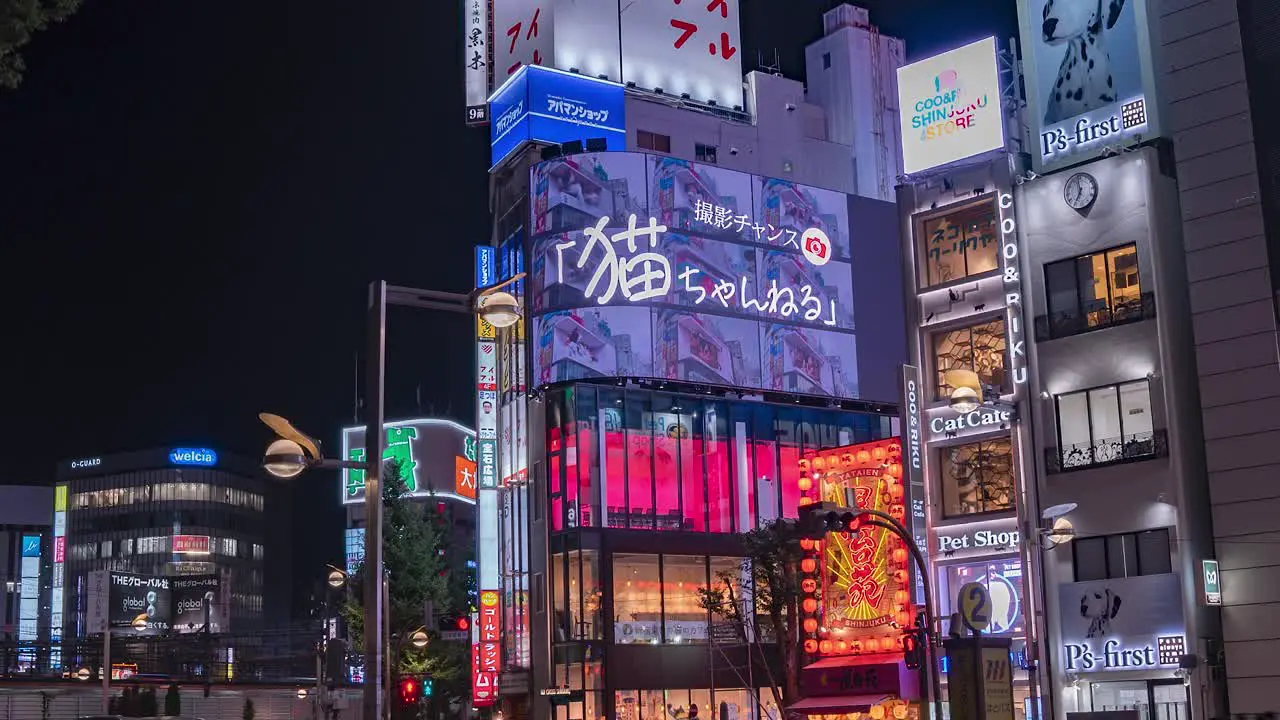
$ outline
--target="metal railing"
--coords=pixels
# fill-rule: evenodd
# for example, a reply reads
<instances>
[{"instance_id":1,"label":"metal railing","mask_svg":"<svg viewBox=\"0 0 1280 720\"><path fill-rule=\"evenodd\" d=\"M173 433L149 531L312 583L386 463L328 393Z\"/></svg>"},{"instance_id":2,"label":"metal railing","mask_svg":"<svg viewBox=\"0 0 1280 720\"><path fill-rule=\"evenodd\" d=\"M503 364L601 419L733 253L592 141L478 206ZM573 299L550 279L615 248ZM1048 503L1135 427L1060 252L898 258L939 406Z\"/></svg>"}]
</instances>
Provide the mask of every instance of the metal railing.
<instances>
[{"instance_id":1,"label":"metal railing","mask_svg":"<svg viewBox=\"0 0 1280 720\"><path fill-rule=\"evenodd\" d=\"M1062 338L1120 325L1152 319L1156 316L1156 306L1153 293L1145 291L1137 298L1130 300L1119 300L1110 305L1082 311L1059 312L1036 316L1034 320L1036 341L1041 342Z\"/></svg>"},{"instance_id":2,"label":"metal railing","mask_svg":"<svg viewBox=\"0 0 1280 720\"><path fill-rule=\"evenodd\" d=\"M1045 448L1046 471L1050 474L1066 472L1087 468L1168 456L1167 433L1165 429L1157 429L1152 432L1137 433L1085 443L1060 447L1052 446Z\"/></svg>"}]
</instances>

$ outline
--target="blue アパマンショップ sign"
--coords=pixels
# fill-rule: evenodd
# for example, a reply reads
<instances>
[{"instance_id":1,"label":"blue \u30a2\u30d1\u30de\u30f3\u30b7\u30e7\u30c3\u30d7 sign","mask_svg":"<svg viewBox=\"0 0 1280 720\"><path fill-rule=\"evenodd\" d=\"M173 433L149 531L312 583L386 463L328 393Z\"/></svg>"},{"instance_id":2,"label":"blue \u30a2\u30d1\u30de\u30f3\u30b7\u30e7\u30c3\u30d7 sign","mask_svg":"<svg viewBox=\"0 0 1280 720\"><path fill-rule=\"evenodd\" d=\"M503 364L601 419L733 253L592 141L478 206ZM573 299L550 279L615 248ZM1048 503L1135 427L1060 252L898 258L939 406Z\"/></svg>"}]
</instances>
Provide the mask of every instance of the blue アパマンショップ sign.
<instances>
[{"instance_id":1,"label":"blue \u30a2\u30d1\u30de\u30f3\u30b7\u30e7\u30c3\u30d7 sign","mask_svg":"<svg viewBox=\"0 0 1280 720\"><path fill-rule=\"evenodd\" d=\"M214 450L205 448L175 448L169 452L170 463L174 465L213 466L217 464L217 454Z\"/></svg>"},{"instance_id":2,"label":"blue \u30a2\u30d1\u30de\u30f3\u30b7\u30e7\u30c3\u30d7 sign","mask_svg":"<svg viewBox=\"0 0 1280 720\"><path fill-rule=\"evenodd\" d=\"M523 67L490 97L491 165L496 165L526 141L539 141L558 144L576 140L603 138L609 151L625 151L625 94L623 86L612 82L538 66Z\"/></svg>"}]
</instances>

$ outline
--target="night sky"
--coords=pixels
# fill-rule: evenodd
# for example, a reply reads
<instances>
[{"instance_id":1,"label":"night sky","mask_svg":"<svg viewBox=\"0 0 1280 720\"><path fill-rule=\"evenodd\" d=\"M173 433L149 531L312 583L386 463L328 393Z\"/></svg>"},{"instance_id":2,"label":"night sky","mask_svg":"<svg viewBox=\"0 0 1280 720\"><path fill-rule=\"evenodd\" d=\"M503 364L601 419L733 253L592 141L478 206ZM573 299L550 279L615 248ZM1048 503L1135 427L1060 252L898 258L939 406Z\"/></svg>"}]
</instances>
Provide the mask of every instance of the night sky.
<instances>
[{"instance_id":1,"label":"night sky","mask_svg":"<svg viewBox=\"0 0 1280 720\"><path fill-rule=\"evenodd\" d=\"M229 0L197 2L87 0L71 21L38 34L25 51L29 71L18 91L0 89L0 244L3 248L3 352L7 401L0 415L0 484L48 483L59 459L182 443L257 456L270 436L255 414L270 409L334 446L340 426L353 420L365 288L370 279L441 290L467 290L472 244L487 237L487 130L463 127L458 1ZM433 411L471 422L469 321L424 311L392 310L388 338L388 416ZM910 60L993 33L1004 39L1016 30L1014 0L867 0L874 24L906 41ZM784 75L803 78L803 45L819 37L827 0L742 0L745 69L778 51ZM316 536L329 558L339 554L337 477L315 474L297 480L298 511L334 527Z\"/></svg>"}]
</instances>

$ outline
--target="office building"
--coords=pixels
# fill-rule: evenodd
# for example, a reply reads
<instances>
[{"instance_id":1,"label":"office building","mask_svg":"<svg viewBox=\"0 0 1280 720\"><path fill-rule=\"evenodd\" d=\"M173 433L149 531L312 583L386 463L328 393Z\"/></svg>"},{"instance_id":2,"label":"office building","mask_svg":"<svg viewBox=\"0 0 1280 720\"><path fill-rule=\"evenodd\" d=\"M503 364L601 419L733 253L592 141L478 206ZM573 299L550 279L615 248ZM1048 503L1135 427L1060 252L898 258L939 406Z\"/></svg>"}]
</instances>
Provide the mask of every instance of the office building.
<instances>
[{"instance_id":1,"label":"office building","mask_svg":"<svg viewBox=\"0 0 1280 720\"><path fill-rule=\"evenodd\" d=\"M292 577L290 512L280 486L262 471L258 463L207 448L181 447L111 455L82 457L58 463L54 500L56 527L65 527L65 534L55 537L52 635L73 638L98 633L100 628L90 627L88 614L97 572L159 579L166 587L182 576L207 577L219 632L248 632L287 624ZM157 630L195 631L194 623L173 624L173 618L157 617Z\"/></svg>"},{"instance_id":2,"label":"office building","mask_svg":"<svg viewBox=\"0 0 1280 720\"><path fill-rule=\"evenodd\" d=\"M8 647L17 648L18 653L7 653L4 661L8 671L27 671L40 667L47 655L52 581L53 533L53 490L47 487L29 486L1 486L0 491L0 565L3 569L4 592L0 599L0 636Z\"/></svg>"}]
</instances>

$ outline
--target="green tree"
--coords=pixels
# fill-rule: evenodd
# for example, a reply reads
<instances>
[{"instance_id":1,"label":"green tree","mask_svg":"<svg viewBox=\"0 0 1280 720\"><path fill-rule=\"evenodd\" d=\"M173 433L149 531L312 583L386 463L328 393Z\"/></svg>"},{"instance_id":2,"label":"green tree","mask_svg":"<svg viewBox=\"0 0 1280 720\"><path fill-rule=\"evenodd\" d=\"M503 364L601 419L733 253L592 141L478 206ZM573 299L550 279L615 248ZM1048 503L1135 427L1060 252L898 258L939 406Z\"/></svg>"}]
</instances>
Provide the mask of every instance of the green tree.
<instances>
[{"instance_id":1,"label":"green tree","mask_svg":"<svg viewBox=\"0 0 1280 720\"><path fill-rule=\"evenodd\" d=\"M784 521L777 521L743 535L745 554L750 566L741 573L720 572L711 588L699 589L699 604L722 621L730 623L752 654L766 670L768 681L778 708L785 708L799 699L799 679L802 660L800 602L801 596L800 573L801 549L789 525ZM784 673L781 684L773 675L767 658L771 653Z\"/></svg>"},{"instance_id":2,"label":"green tree","mask_svg":"<svg viewBox=\"0 0 1280 720\"><path fill-rule=\"evenodd\" d=\"M175 716L181 715L181 698L179 688L176 683L168 686L164 700L164 715Z\"/></svg>"},{"instance_id":3,"label":"green tree","mask_svg":"<svg viewBox=\"0 0 1280 720\"><path fill-rule=\"evenodd\" d=\"M434 626L426 628L430 641L426 648L416 649L407 641L412 632L429 621L424 616L424 604L429 600L438 614L469 614L466 562L473 554L472 549L452 546L448 519L437 512L433 501L425 504L410 499L400 463L393 461L386 462L382 488L383 510L383 562L388 584L389 619L395 665L390 672L430 674L434 679L436 702L444 702L469 696L469 646L465 643L441 641ZM360 565L350 583L352 590L343 609L354 649L363 653L363 565Z\"/></svg>"},{"instance_id":4,"label":"green tree","mask_svg":"<svg viewBox=\"0 0 1280 720\"><path fill-rule=\"evenodd\" d=\"M0 0L0 87L16 88L20 82L26 67L20 51L30 41L33 34L46 28L51 24L64 21L79 8L82 0Z\"/></svg>"}]
</instances>

